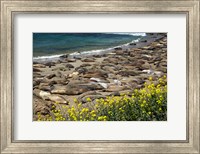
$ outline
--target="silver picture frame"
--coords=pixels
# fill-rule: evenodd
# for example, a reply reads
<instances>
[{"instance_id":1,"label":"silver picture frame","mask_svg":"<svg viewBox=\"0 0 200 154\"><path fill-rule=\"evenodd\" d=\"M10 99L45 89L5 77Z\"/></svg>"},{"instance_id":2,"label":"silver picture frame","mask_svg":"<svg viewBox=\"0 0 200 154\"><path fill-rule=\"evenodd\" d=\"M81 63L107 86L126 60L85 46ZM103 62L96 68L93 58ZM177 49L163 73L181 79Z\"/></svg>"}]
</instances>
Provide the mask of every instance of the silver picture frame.
<instances>
[{"instance_id":1,"label":"silver picture frame","mask_svg":"<svg viewBox=\"0 0 200 154\"><path fill-rule=\"evenodd\" d=\"M147 0L143 1L135 0L129 0L125 1L121 0L106 1L96 0L75 1L71 0L48 0L50 1L42 0L38 1L32 0L0 0L1 4L1 34L0 71L0 82L1 118L1 127L0 131L1 141L1 153L63 153L187 153L194 154L200 153L200 139L199 134L200 130L199 115L199 99L199 80L200 76L199 53L199 30L200 26L199 21L200 7L199 9L200 0L186 0L182 1L176 0ZM186 129L187 139L184 141L175 140L171 141L158 140L146 141L128 141L124 140L118 141L95 141L97 140L91 141L58 141L60 140L52 141L29 141L18 141L14 140L13 134L14 130L13 119L14 102L15 104L14 96L13 57L14 59L13 46L14 35L13 32L14 22L13 22L15 14L20 14L31 13L50 13L54 14L61 13L124 13L163 14L163 13L176 14L185 13L187 17L186 47L187 51L186 64L187 62L186 81L186 89L187 99L186 103L187 107L186 120Z\"/></svg>"}]
</instances>

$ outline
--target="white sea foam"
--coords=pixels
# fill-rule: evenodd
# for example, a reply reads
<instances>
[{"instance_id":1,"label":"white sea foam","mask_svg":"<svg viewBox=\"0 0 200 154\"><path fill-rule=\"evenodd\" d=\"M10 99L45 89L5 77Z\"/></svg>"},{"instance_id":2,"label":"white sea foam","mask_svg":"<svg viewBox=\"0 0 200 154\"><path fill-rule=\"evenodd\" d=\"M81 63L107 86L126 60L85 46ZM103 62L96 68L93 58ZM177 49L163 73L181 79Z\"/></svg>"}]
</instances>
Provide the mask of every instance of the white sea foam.
<instances>
[{"instance_id":1,"label":"white sea foam","mask_svg":"<svg viewBox=\"0 0 200 154\"><path fill-rule=\"evenodd\" d=\"M99 54L103 52L108 52L113 50L115 48L108 48L106 49L91 50L89 51L75 52L68 55L74 56L81 55L88 55L95 54Z\"/></svg>"},{"instance_id":2,"label":"white sea foam","mask_svg":"<svg viewBox=\"0 0 200 154\"><path fill-rule=\"evenodd\" d=\"M114 48L118 48L119 47L124 48L128 47L130 43L132 43L139 42L141 38L139 38L137 39L132 41L125 44L120 45L109 48L103 49L91 50L87 51L75 52L69 54L70 57L79 57L91 55L95 55L108 53L114 50ZM41 60L52 59L56 59L63 55L64 54L60 54L58 55L42 56L38 57L34 57L33 60ZM104 33L107 34L112 34L125 35L140 36L146 36L146 33L132 33L124 32L121 32L117 33Z\"/></svg>"},{"instance_id":3,"label":"white sea foam","mask_svg":"<svg viewBox=\"0 0 200 154\"><path fill-rule=\"evenodd\" d=\"M115 32L111 33L106 33L109 34L115 34L122 35L126 35L139 36L146 36L146 33L141 33L137 32L139 33L135 33L123 32Z\"/></svg>"},{"instance_id":4,"label":"white sea foam","mask_svg":"<svg viewBox=\"0 0 200 154\"><path fill-rule=\"evenodd\" d=\"M43 59L48 59L51 58L49 59L53 58L51 59L56 58L58 58L62 55L64 54L58 54L60 55L55 55L43 56L33 57L34 60Z\"/></svg>"}]
</instances>

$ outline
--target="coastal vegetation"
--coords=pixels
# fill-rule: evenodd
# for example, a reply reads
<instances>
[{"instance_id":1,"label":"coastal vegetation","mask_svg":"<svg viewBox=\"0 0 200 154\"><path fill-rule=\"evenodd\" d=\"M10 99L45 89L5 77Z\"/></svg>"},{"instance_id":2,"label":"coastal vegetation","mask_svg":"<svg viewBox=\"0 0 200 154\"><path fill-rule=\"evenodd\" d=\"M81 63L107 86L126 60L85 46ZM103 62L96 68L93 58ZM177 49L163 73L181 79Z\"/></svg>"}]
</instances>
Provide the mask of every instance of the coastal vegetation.
<instances>
[{"instance_id":1,"label":"coastal vegetation","mask_svg":"<svg viewBox=\"0 0 200 154\"><path fill-rule=\"evenodd\" d=\"M118 96L107 96L104 100L103 98L95 100L94 104L89 97L87 99L88 107L83 107L82 103L75 99L73 104L76 104L71 106L61 105L59 103L55 103L52 107L51 113L42 117L39 112L37 121L166 121L167 119L167 80L166 76L162 76L164 77L160 78L158 83L156 86L152 81L152 77L149 77L149 82L144 84L144 88L134 90L130 93L125 93Z\"/></svg>"},{"instance_id":2,"label":"coastal vegetation","mask_svg":"<svg viewBox=\"0 0 200 154\"><path fill-rule=\"evenodd\" d=\"M138 41L116 47L111 50L105 50L96 52L92 51L86 53L82 52L77 52L69 53L69 51L62 55L56 58L44 58L34 59L33 64L33 121L167 121L167 33L149 33L141 37ZM93 34L87 34L87 36L95 37L97 42L105 41L102 36L109 37L112 43L116 37L115 35L99 34ZM74 34L66 34L62 35L60 34L55 36L63 41L63 37L70 38L72 45L76 46L79 45L74 43ZM117 35L118 40L131 36ZM79 38L84 39L86 38L86 34L78 34ZM42 37L42 33L35 38L37 43L37 40ZM49 46L50 49L44 49L45 53L54 48ZM97 44L91 41L91 46ZM88 45L85 41L83 48ZM45 37L45 42L48 41L48 37ZM51 42L52 43L56 42L54 38ZM81 45L80 49L84 50ZM55 37L52 33L51 35Z\"/></svg>"}]
</instances>

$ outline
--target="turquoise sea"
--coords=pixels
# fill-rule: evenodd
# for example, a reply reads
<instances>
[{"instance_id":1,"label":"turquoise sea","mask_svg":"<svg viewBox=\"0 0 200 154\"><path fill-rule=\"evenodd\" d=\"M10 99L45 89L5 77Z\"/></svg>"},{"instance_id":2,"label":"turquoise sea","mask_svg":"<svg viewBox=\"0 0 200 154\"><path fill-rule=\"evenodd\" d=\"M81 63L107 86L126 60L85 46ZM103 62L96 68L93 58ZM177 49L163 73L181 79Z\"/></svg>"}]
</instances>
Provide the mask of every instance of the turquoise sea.
<instances>
[{"instance_id":1,"label":"turquoise sea","mask_svg":"<svg viewBox=\"0 0 200 154\"><path fill-rule=\"evenodd\" d=\"M137 41L146 35L145 33L33 33L33 58L40 58L57 57L63 54L72 53L80 53L85 52L89 53L96 52L100 52L106 50L112 49L115 47L123 46L131 42L135 42Z\"/></svg>"}]
</instances>

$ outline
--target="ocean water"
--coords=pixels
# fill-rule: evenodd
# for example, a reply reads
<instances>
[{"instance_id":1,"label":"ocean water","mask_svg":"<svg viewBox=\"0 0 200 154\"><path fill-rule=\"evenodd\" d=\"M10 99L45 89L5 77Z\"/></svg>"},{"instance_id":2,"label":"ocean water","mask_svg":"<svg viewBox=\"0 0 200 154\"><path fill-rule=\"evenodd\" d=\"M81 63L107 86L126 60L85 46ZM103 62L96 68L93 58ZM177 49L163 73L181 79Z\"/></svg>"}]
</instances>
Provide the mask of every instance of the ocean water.
<instances>
[{"instance_id":1,"label":"ocean water","mask_svg":"<svg viewBox=\"0 0 200 154\"><path fill-rule=\"evenodd\" d=\"M70 53L70 54L83 53L101 52L102 51L112 49L115 47L123 46L127 44L128 43L137 41L146 35L145 33L33 33L33 58L37 59L38 58L58 57L59 55Z\"/></svg>"}]
</instances>

